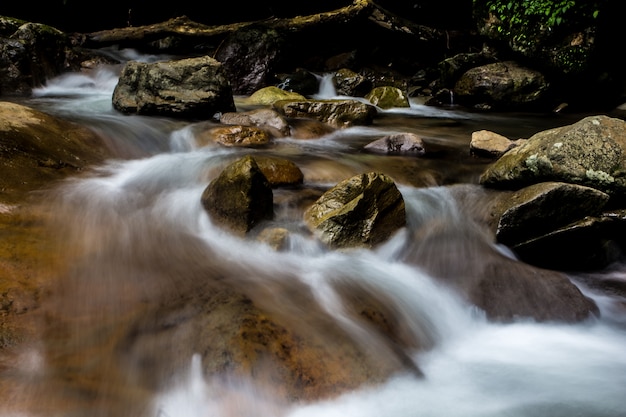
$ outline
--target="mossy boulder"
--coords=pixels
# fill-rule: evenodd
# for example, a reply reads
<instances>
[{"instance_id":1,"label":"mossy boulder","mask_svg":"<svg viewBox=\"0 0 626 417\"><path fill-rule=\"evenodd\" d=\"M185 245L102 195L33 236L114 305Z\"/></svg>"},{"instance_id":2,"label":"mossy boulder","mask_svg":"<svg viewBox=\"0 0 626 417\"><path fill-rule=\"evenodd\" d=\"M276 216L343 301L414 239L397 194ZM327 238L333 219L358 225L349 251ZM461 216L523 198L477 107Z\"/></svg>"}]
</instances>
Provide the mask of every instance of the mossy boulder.
<instances>
[{"instance_id":1,"label":"mossy boulder","mask_svg":"<svg viewBox=\"0 0 626 417\"><path fill-rule=\"evenodd\" d=\"M480 177L480 183L488 187L516 189L540 182L555 181L571 183L595 188L612 196L623 199L626 195L626 121L601 115L586 117L573 124L536 133L521 145L510 150L486 169Z\"/></svg>"}]
</instances>

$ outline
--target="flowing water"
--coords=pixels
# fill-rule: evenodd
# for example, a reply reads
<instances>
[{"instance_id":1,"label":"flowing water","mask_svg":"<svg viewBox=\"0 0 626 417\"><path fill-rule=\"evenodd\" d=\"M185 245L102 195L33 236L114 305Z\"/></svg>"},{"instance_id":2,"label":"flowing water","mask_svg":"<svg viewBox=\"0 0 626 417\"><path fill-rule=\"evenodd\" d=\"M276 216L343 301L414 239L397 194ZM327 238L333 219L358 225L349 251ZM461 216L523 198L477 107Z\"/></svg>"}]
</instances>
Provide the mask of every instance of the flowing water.
<instances>
[{"instance_id":1,"label":"flowing water","mask_svg":"<svg viewBox=\"0 0 626 417\"><path fill-rule=\"evenodd\" d=\"M373 126L349 128L315 140L280 139L267 149L229 149L216 146L198 147L193 138L194 124L175 120L119 115L111 108L111 94L117 79L117 68L101 68L89 74L65 76L51 81L25 104L78 121L98 131L119 156L85 176L62 185L52 199L63 259L70 265L64 279L46 301L39 342L21 352L16 367L22 373L0 411L1 416L67 416L132 415L162 417L288 416L501 417L620 417L626 415L626 312L619 299L579 286L600 305L601 316L579 324L537 323L525 319L507 324L488 322L480 311L466 304L461 297L416 266L403 261L402 253L413 244L411 232L434 220L453 227L468 224L444 185L475 182L488 161L469 156L468 141L473 130L490 129L512 138L525 137L545 128L572 123L578 116L476 115L454 107L439 110L414 101L409 109L381 111ZM204 376L201 352L196 352L185 330L171 330L195 312L194 307L181 307L191 294L205 290L199 278L207 272L224 275L269 298L274 311L290 314L299 305L283 287L294 280L311 293L314 302L372 354L385 355L385 342L349 317L333 284L339 279L349 286L367 286L384 295L411 334L428 342L431 348L405 352L424 374L400 373L379 384L367 386L324 401L292 404L259 377ZM291 231L288 250L277 252L260 242L233 237L211 222L199 201L204 189L226 164L245 153L273 154L291 159L303 170L307 187L321 190L362 171L383 170L396 179L407 205L408 226L379 249L342 252L327 251L303 231L301 209L287 191L275 190L276 224ZM370 140L395 131L412 131L424 138L430 154L424 158L372 155L359 151ZM158 321L171 334L164 341L140 326L126 348L106 349L127 326L156 300ZM482 246L458 254L442 245L436 256L448 264L464 265L467 252L480 259ZM479 230L458 227L468 247L481 238L488 250L505 251L486 241ZM605 273L623 281L626 270L618 265ZM324 83L319 96L333 96L332 88ZM303 326L309 320L301 310Z\"/></svg>"}]
</instances>

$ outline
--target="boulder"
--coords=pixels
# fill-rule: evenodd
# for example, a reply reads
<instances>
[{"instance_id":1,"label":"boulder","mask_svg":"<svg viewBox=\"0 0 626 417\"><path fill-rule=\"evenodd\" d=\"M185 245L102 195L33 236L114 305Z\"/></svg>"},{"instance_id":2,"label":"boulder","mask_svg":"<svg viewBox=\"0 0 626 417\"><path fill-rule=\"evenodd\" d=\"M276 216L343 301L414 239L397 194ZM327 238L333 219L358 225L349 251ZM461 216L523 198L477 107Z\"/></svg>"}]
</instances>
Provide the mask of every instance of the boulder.
<instances>
[{"instance_id":1,"label":"boulder","mask_svg":"<svg viewBox=\"0 0 626 417\"><path fill-rule=\"evenodd\" d=\"M233 126L225 126L213 127L195 134L196 142L201 146L205 146L211 143L217 143L223 146L230 147L261 147L267 145L270 141L272 137L268 131L258 127L231 125Z\"/></svg>"},{"instance_id":2,"label":"boulder","mask_svg":"<svg viewBox=\"0 0 626 417\"><path fill-rule=\"evenodd\" d=\"M376 87L369 92L365 97L370 103L383 109L411 107L410 106L408 98L403 91L396 87L390 86L379 86L381 87Z\"/></svg>"},{"instance_id":3,"label":"boulder","mask_svg":"<svg viewBox=\"0 0 626 417\"><path fill-rule=\"evenodd\" d=\"M532 319L537 321L576 322L585 320L598 314L598 309L595 303L581 292L564 273L536 267L504 255L502 251L495 247L489 236L472 222L462 220L450 222L434 219L417 229L411 239L412 244L407 250L403 260L413 263L444 283L457 292L470 304L480 308L491 321L508 322L521 319Z\"/></svg>"},{"instance_id":4,"label":"boulder","mask_svg":"<svg viewBox=\"0 0 626 417\"><path fill-rule=\"evenodd\" d=\"M516 109L539 105L546 95L549 86L543 74L535 70L523 67L512 61L508 61L489 64L473 68L464 73L456 82L453 89L456 102L468 106L486 108L497 110Z\"/></svg>"},{"instance_id":5,"label":"boulder","mask_svg":"<svg viewBox=\"0 0 626 417\"><path fill-rule=\"evenodd\" d=\"M391 134L365 145L364 149L369 151L390 154L409 154L419 156L421 156L425 154L423 139L416 134L409 132L403 133Z\"/></svg>"},{"instance_id":6,"label":"boulder","mask_svg":"<svg viewBox=\"0 0 626 417\"><path fill-rule=\"evenodd\" d=\"M210 119L214 114L236 110L231 88L222 65L210 56L152 63L130 61L122 69L118 83L113 92L113 107L120 112L197 119Z\"/></svg>"},{"instance_id":7,"label":"boulder","mask_svg":"<svg viewBox=\"0 0 626 417\"><path fill-rule=\"evenodd\" d=\"M372 90L372 81L362 75L346 68L343 68L336 71L333 77L333 81L335 85L337 93L340 95L356 97L363 97Z\"/></svg>"},{"instance_id":8,"label":"boulder","mask_svg":"<svg viewBox=\"0 0 626 417\"><path fill-rule=\"evenodd\" d=\"M273 194L270 184L259 168L255 160L250 156L246 156L230 164L207 186L201 197L201 202L213 221L240 235L244 235L258 224L265 220L271 220L273 216Z\"/></svg>"},{"instance_id":9,"label":"boulder","mask_svg":"<svg viewBox=\"0 0 626 417\"><path fill-rule=\"evenodd\" d=\"M243 112L228 112L221 115L220 120L221 123L229 125L234 125L253 126L263 128L272 132L275 137L284 137L290 135L290 126L284 116L274 110L265 108L261 108Z\"/></svg>"},{"instance_id":10,"label":"boulder","mask_svg":"<svg viewBox=\"0 0 626 417\"><path fill-rule=\"evenodd\" d=\"M75 175L93 165L103 161L112 154L101 139L90 129L19 104L7 102L0 102L0 201L10 201L23 196L28 191L51 186L53 182L71 175Z\"/></svg>"},{"instance_id":11,"label":"boulder","mask_svg":"<svg viewBox=\"0 0 626 417\"><path fill-rule=\"evenodd\" d=\"M595 188L617 198L623 198L626 191L626 160L625 156L626 142L626 121L599 115L586 117L574 124L538 132L521 145L510 150L486 169L480 177L480 183L489 187L516 189L539 182L556 181L582 185Z\"/></svg>"},{"instance_id":12,"label":"boulder","mask_svg":"<svg viewBox=\"0 0 626 417\"><path fill-rule=\"evenodd\" d=\"M244 104L255 105L270 105L281 100L306 100L306 97L298 93L284 90L274 86L269 86L258 89L248 97L244 99Z\"/></svg>"},{"instance_id":13,"label":"boulder","mask_svg":"<svg viewBox=\"0 0 626 417\"><path fill-rule=\"evenodd\" d=\"M365 174L357 175L341 182L326 192L310 207L304 212L304 219L309 229L317 235L327 245L334 248L365 247L373 247L383 242L406 224L406 219L404 199L391 178L381 173L371 172Z\"/></svg>"},{"instance_id":14,"label":"boulder","mask_svg":"<svg viewBox=\"0 0 626 417\"><path fill-rule=\"evenodd\" d=\"M298 101L290 100L282 100L273 103L273 107L282 114L287 117L298 118L312 118L328 124L334 127L343 128L358 125L368 125L372 123L377 111L373 105L366 104L356 100L346 99L348 100L302 100Z\"/></svg>"},{"instance_id":15,"label":"boulder","mask_svg":"<svg viewBox=\"0 0 626 417\"><path fill-rule=\"evenodd\" d=\"M229 35L220 45L214 56L222 63L235 95L249 95L260 88L275 84L277 80L274 76L278 61L281 57L283 38L279 31L268 26L257 24L243 27Z\"/></svg>"},{"instance_id":16,"label":"boulder","mask_svg":"<svg viewBox=\"0 0 626 417\"><path fill-rule=\"evenodd\" d=\"M498 158L503 154L514 147L519 145L524 139L512 140L504 136L494 132L486 130L480 130L472 133L470 144L470 153L479 156Z\"/></svg>"},{"instance_id":17,"label":"boulder","mask_svg":"<svg viewBox=\"0 0 626 417\"><path fill-rule=\"evenodd\" d=\"M493 216L498 219L496 237L499 242L511 246L553 231L558 228L579 220L587 216L598 215L609 200L609 196L601 191L588 187L572 184L553 182L546 182L529 186L515 192L500 200L492 212Z\"/></svg>"},{"instance_id":18,"label":"boulder","mask_svg":"<svg viewBox=\"0 0 626 417\"><path fill-rule=\"evenodd\" d=\"M53 27L37 23L30 23L15 19L0 16L0 94L23 95L28 95L34 87L38 87L44 84L48 79L60 74L69 66L67 58L70 48L70 42L68 36Z\"/></svg>"},{"instance_id":19,"label":"boulder","mask_svg":"<svg viewBox=\"0 0 626 417\"><path fill-rule=\"evenodd\" d=\"M300 118L298 119L290 119L290 125L291 129L290 133L290 137L294 139L300 139L307 140L320 138L335 132L337 128L318 120Z\"/></svg>"}]
</instances>

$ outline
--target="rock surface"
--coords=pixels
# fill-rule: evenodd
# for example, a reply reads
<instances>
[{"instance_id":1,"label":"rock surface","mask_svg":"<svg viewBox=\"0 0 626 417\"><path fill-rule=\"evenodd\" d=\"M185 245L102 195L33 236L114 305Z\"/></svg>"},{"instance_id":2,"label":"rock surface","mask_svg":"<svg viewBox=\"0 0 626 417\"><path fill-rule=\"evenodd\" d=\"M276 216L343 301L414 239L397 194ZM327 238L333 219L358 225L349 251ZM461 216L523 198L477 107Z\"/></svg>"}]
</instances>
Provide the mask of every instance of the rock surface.
<instances>
[{"instance_id":1,"label":"rock surface","mask_svg":"<svg viewBox=\"0 0 626 417\"><path fill-rule=\"evenodd\" d=\"M403 198L392 179L381 173L371 172L366 174L358 175L341 182L325 193L310 207L304 212L304 219L308 226L325 244L335 248L362 247L373 247L383 242L406 224L405 206Z\"/></svg>"},{"instance_id":2,"label":"rock surface","mask_svg":"<svg viewBox=\"0 0 626 417\"><path fill-rule=\"evenodd\" d=\"M244 235L261 222L273 219L273 194L270 184L259 168L255 160L250 156L246 156L228 165L207 187L201 197L201 201L210 216L218 225L223 226L240 235Z\"/></svg>"},{"instance_id":3,"label":"rock surface","mask_svg":"<svg viewBox=\"0 0 626 417\"><path fill-rule=\"evenodd\" d=\"M626 190L626 122L622 120L599 115L586 117L574 124L538 132L521 145L509 151L485 170L480 179L481 184L491 187L514 189L545 181L557 181L571 183L595 188L617 198L623 198Z\"/></svg>"},{"instance_id":4,"label":"rock surface","mask_svg":"<svg viewBox=\"0 0 626 417\"><path fill-rule=\"evenodd\" d=\"M124 66L113 94L113 105L116 110L125 113L135 113L143 115L155 115L206 120L212 118L216 113L236 111L231 87L221 64L209 56L162 62L150 63L131 61Z\"/></svg>"}]
</instances>

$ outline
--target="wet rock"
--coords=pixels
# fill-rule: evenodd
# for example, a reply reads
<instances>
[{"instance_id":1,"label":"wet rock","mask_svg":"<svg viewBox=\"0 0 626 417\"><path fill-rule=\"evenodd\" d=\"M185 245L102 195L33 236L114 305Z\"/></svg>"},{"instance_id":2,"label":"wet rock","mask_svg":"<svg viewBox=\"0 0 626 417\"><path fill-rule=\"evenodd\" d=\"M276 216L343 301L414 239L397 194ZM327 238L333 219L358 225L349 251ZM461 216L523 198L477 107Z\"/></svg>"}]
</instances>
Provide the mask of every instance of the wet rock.
<instances>
[{"instance_id":1,"label":"wet rock","mask_svg":"<svg viewBox=\"0 0 626 417\"><path fill-rule=\"evenodd\" d=\"M495 247L490 237L481 229L471 222L447 222L432 220L417 230L412 238L413 243L405 255L405 260L417 265L455 290L472 305L476 306L482 310L490 320L508 322L520 319L532 319L537 321L580 322L598 314L598 309L595 303L584 295L570 280L566 275L560 272L539 268L511 258Z\"/></svg>"},{"instance_id":2,"label":"wet rock","mask_svg":"<svg viewBox=\"0 0 626 417\"><path fill-rule=\"evenodd\" d=\"M514 147L519 145L525 139L512 140L504 136L491 131L484 130L480 130L472 133L470 144L470 151L473 155L497 158Z\"/></svg>"},{"instance_id":3,"label":"wet rock","mask_svg":"<svg viewBox=\"0 0 626 417\"><path fill-rule=\"evenodd\" d=\"M24 192L30 191L42 187L49 187L52 183L69 175L74 175L96 163L100 162L112 154L100 138L89 129L22 105L6 102L0 102L0 200L10 201L24 196Z\"/></svg>"},{"instance_id":4,"label":"wet rock","mask_svg":"<svg viewBox=\"0 0 626 417\"><path fill-rule=\"evenodd\" d=\"M625 156L626 144L626 122L620 119L599 115L586 117L574 124L538 132L521 145L509 151L487 168L480 178L480 183L490 187L516 189L536 183L548 181L558 181L582 185L595 188L617 198L622 198L626 192L626 160Z\"/></svg>"},{"instance_id":5,"label":"wet rock","mask_svg":"<svg viewBox=\"0 0 626 417\"><path fill-rule=\"evenodd\" d=\"M286 249L288 245L290 230L280 227L273 227L271 228L267 228L262 230L257 237L257 240L265 243L273 249L277 251L282 251Z\"/></svg>"},{"instance_id":6,"label":"wet rock","mask_svg":"<svg viewBox=\"0 0 626 417\"><path fill-rule=\"evenodd\" d=\"M532 105L538 105L547 93L549 86L544 76L540 72L523 67L512 61L495 63L473 68L464 73L455 84L453 90L457 101L461 104L477 107L477 105L494 109L510 109L526 107Z\"/></svg>"},{"instance_id":7,"label":"wet rock","mask_svg":"<svg viewBox=\"0 0 626 417\"><path fill-rule=\"evenodd\" d=\"M281 79L281 81L278 87L284 90L301 94L304 96L309 96L319 92L320 80L316 75L302 68L298 68L293 73L284 75Z\"/></svg>"},{"instance_id":8,"label":"wet rock","mask_svg":"<svg viewBox=\"0 0 626 417\"><path fill-rule=\"evenodd\" d=\"M273 194L270 184L259 168L255 160L249 155L228 165L207 187L202 194L201 201L213 221L239 234L244 235L258 224L265 220L271 220L273 216Z\"/></svg>"},{"instance_id":9,"label":"wet rock","mask_svg":"<svg viewBox=\"0 0 626 417\"><path fill-rule=\"evenodd\" d=\"M355 176L341 182L325 193L310 207L304 212L304 219L307 225L325 244L335 248L362 247L373 247L383 242L406 224L405 206L403 198L392 179L381 173L372 172Z\"/></svg>"},{"instance_id":10,"label":"wet rock","mask_svg":"<svg viewBox=\"0 0 626 417\"><path fill-rule=\"evenodd\" d=\"M492 212L498 223L496 231L496 236L499 242L509 245L520 243L524 241L550 232L558 228L588 216L598 215L609 200L609 195L592 188L572 184L553 182L545 182L526 187L509 195L495 206Z\"/></svg>"},{"instance_id":11,"label":"wet rock","mask_svg":"<svg viewBox=\"0 0 626 417\"><path fill-rule=\"evenodd\" d=\"M269 86L258 89L243 101L247 104L252 105L270 105L281 100L305 100L307 98L298 93L286 91L275 86Z\"/></svg>"},{"instance_id":12,"label":"wet rock","mask_svg":"<svg viewBox=\"0 0 626 417\"><path fill-rule=\"evenodd\" d=\"M222 42L214 56L217 60L222 63L235 95L249 95L260 88L275 84L276 79L274 77L278 61L281 56L284 40L281 34L275 29L262 25L252 25L241 28L230 35Z\"/></svg>"},{"instance_id":13,"label":"wet rock","mask_svg":"<svg viewBox=\"0 0 626 417\"><path fill-rule=\"evenodd\" d=\"M372 123L377 112L375 107L356 100L307 100L301 101L285 100L274 102L273 107L286 117L297 118L312 118L338 128L343 128L358 125L368 125Z\"/></svg>"},{"instance_id":14,"label":"wet rock","mask_svg":"<svg viewBox=\"0 0 626 417\"><path fill-rule=\"evenodd\" d=\"M259 155L255 155L254 158L259 168L266 178L272 187L296 186L302 184L304 179L304 175L298 166L293 162L287 159L275 157Z\"/></svg>"},{"instance_id":15,"label":"wet rock","mask_svg":"<svg viewBox=\"0 0 626 417\"><path fill-rule=\"evenodd\" d=\"M224 124L233 125L254 126L269 130L276 137L284 137L290 135L290 127L288 122L281 114L274 110L262 108L244 112L228 112L221 115L220 122Z\"/></svg>"},{"instance_id":16,"label":"wet rock","mask_svg":"<svg viewBox=\"0 0 626 417\"><path fill-rule=\"evenodd\" d=\"M364 149L369 151L390 154L410 154L418 156L422 156L426 153L423 141L417 134L408 132L404 133L401 133L389 135L374 141L364 146Z\"/></svg>"},{"instance_id":17,"label":"wet rock","mask_svg":"<svg viewBox=\"0 0 626 417\"><path fill-rule=\"evenodd\" d=\"M244 126L228 126L214 127L197 133L195 136L197 142L201 147L211 143L217 143L223 146L230 147L261 147L270 143L272 136L268 131L258 127Z\"/></svg>"},{"instance_id":18,"label":"wet rock","mask_svg":"<svg viewBox=\"0 0 626 417\"><path fill-rule=\"evenodd\" d=\"M411 107L410 106L408 98L399 88L390 86L383 86L379 87L376 87L369 92L365 97L365 98L374 105L383 109Z\"/></svg>"},{"instance_id":19,"label":"wet rock","mask_svg":"<svg viewBox=\"0 0 626 417\"><path fill-rule=\"evenodd\" d=\"M308 119L290 119L290 124L291 128L290 137L296 139L301 139L305 140L312 139L317 139L335 132L337 128L318 120Z\"/></svg>"},{"instance_id":20,"label":"wet rock","mask_svg":"<svg viewBox=\"0 0 626 417\"><path fill-rule=\"evenodd\" d=\"M70 41L67 35L52 27L43 24L26 22L16 19L0 16L0 82L0 94L13 95L28 95L34 87L42 86L48 79L60 74L70 66L68 59L70 51Z\"/></svg>"},{"instance_id":21,"label":"wet rock","mask_svg":"<svg viewBox=\"0 0 626 417\"><path fill-rule=\"evenodd\" d=\"M342 68L335 72L333 79L337 93L340 95L355 97L363 97L372 90L372 82L366 77L347 68Z\"/></svg>"},{"instance_id":22,"label":"wet rock","mask_svg":"<svg viewBox=\"0 0 626 417\"><path fill-rule=\"evenodd\" d=\"M145 115L156 115L207 120L217 113L236 111L232 91L221 64L211 57L206 56L164 62L148 63L130 61L123 68L117 85L113 93L113 107L123 113L135 113Z\"/></svg>"}]
</instances>

